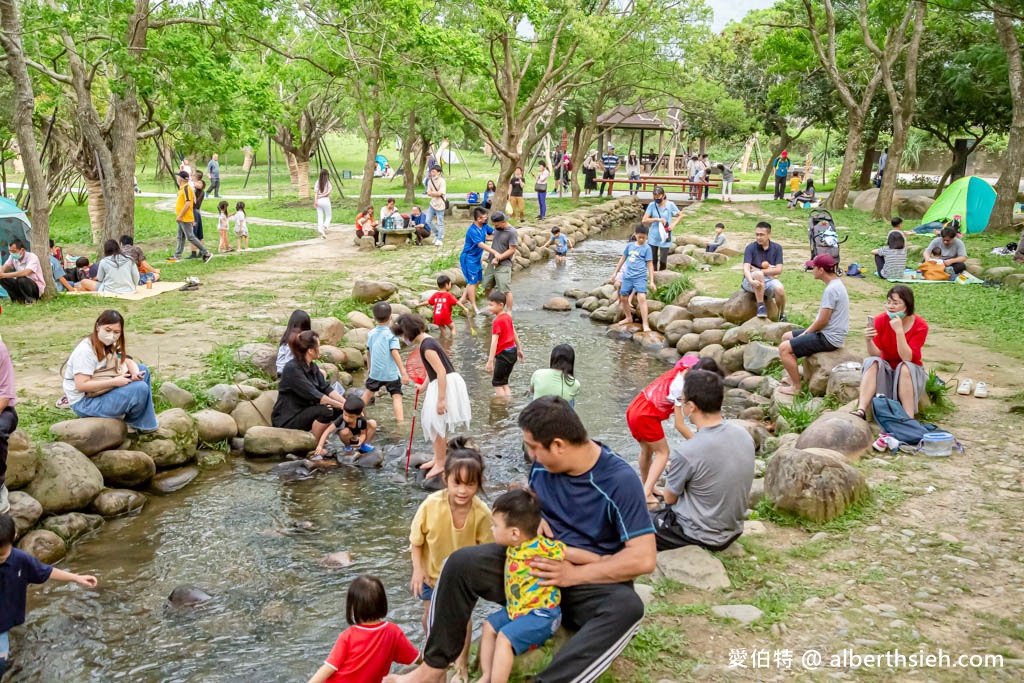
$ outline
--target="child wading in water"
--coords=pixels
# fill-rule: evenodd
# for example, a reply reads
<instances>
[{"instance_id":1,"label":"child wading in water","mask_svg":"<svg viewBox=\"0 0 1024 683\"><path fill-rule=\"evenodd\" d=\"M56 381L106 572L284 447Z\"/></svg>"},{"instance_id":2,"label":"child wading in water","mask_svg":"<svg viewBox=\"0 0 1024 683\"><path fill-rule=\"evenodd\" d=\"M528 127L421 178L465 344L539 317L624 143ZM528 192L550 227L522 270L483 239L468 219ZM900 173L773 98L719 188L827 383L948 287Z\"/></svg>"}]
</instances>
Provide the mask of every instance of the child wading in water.
<instances>
[{"instance_id":1,"label":"child wading in water","mask_svg":"<svg viewBox=\"0 0 1024 683\"><path fill-rule=\"evenodd\" d=\"M488 360L484 370L492 374L492 383L497 397L510 397L509 377L517 361L523 360L524 354L510 314L505 311L506 295L494 289L488 296L488 308L490 313L495 316L492 326L492 337Z\"/></svg>"},{"instance_id":2,"label":"child wading in water","mask_svg":"<svg viewBox=\"0 0 1024 683\"><path fill-rule=\"evenodd\" d=\"M561 230L557 225L551 229L551 235L546 243L541 247L546 247L550 245L554 248L556 265L565 265L568 250L575 248L566 235L561 233Z\"/></svg>"},{"instance_id":3,"label":"child wading in water","mask_svg":"<svg viewBox=\"0 0 1024 683\"><path fill-rule=\"evenodd\" d=\"M368 405L378 390L385 386L392 399L395 418L399 422L404 422L404 411L402 401L402 385L411 383L399 354L400 344L396 336L389 326L392 314L392 307L386 302L378 302L373 307L372 311L376 325L367 336L368 375L362 400Z\"/></svg>"},{"instance_id":4,"label":"child wading in water","mask_svg":"<svg viewBox=\"0 0 1024 683\"><path fill-rule=\"evenodd\" d=\"M390 670L392 663L411 664L418 658L419 653L399 627L387 621L388 605L386 593L382 582L375 576L363 575L358 577L350 584L346 601L346 621L351 625L338 638L325 662L307 683L380 683Z\"/></svg>"},{"instance_id":5,"label":"child wading in water","mask_svg":"<svg viewBox=\"0 0 1024 683\"><path fill-rule=\"evenodd\" d=\"M228 201L221 201L218 205L218 230L219 238L218 253L224 253L232 251L228 238L229 226Z\"/></svg>"},{"instance_id":6,"label":"child wading in water","mask_svg":"<svg viewBox=\"0 0 1024 683\"><path fill-rule=\"evenodd\" d=\"M438 289L426 302L422 302L418 305L429 305L433 312L433 323L439 327L442 334L446 331L453 336L455 335L455 327L452 316L453 307L457 305L468 315L469 309L451 294L452 283L450 277L442 274L437 277Z\"/></svg>"},{"instance_id":7,"label":"child wading in water","mask_svg":"<svg viewBox=\"0 0 1024 683\"><path fill-rule=\"evenodd\" d=\"M247 226L244 201L236 203L236 211L234 215L235 231L238 241L238 251L249 250L249 232Z\"/></svg>"},{"instance_id":8,"label":"child wading in water","mask_svg":"<svg viewBox=\"0 0 1024 683\"><path fill-rule=\"evenodd\" d=\"M340 442L347 453L357 448L359 454L366 454L375 450L371 443L377 429L377 424L375 420L369 420L364 416L365 404L361 398L351 397L346 398L341 416L329 425L320 438L315 453L314 458L322 457L326 452L325 447L329 436L337 431Z\"/></svg>"},{"instance_id":9,"label":"child wading in water","mask_svg":"<svg viewBox=\"0 0 1024 683\"><path fill-rule=\"evenodd\" d=\"M539 369L533 373L530 384L534 400L546 396L559 396L568 402L573 407L582 385L574 376L575 351L571 345L565 344L559 344L552 349L548 368Z\"/></svg>"},{"instance_id":10,"label":"child wading in water","mask_svg":"<svg viewBox=\"0 0 1024 683\"><path fill-rule=\"evenodd\" d=\"M635 241L627 243L622 255L619 260L612 277L608 280L608 284L616 283L616 276L622 271L622 279L619 291L620 304L625 316L623 323L627 325L633 322L630 295L636 293L644 332L651 332L648 322L648 311L646 295L649 287L652 293L656 291L654 280L653 253L651 247L647 244L648 226L640 224L635 231Z\"/></svg>"},{"instance_id":11,"label":"child wading in water","mask_svg":"<svg viewBox=\"0 0 1024 683\"><path fill-rule=\"evenodd\" d=\"M414 595L424 602L423 628L428 631L428 618L433 591L443 563L451 553L460 548L492 542L491 513L478 495L483 486L484 470L483 458L477 449L470 446L465 438L459 437L449 442L444 468L444 480L446 488L429 495L419 507L411 527L410 537L413 571L410 585ZM451 680L468 681L468 664L471 624L468 629L465 646L455 665L457 676Z\"/></svg>"}]
</instances>

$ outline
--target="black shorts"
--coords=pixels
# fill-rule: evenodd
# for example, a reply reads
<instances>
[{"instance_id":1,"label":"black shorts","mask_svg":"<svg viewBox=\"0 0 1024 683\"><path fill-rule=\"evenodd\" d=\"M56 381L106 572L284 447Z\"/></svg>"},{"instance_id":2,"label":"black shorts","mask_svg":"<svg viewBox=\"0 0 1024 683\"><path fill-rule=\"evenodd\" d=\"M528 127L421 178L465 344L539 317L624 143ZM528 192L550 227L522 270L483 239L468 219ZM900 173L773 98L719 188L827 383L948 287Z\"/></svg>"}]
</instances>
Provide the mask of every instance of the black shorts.
<instances>
[{"instance_id":1,"label":"black shorts","mask_svg":"<svg viewBox=\"0 0 1024 683\"><path fill-rule=\"evenodd\" d=\"M386 381L376 380L368 378L365 383L365 388L374 393L380 390L381 387L387 387L388 395L400 395L403 393L401 380Z\"/></svg>"},{"instance_id":2,"label":"black shorts","mask_svg":"<svg viewBox=\"0 0 1024 683\"><path fill-rule=\"evenodd\" d=\"M814 354L835 351L838 347L833 346L824 336L822 332L807 333L804 328L797 328L793 330L793 337L790 341L791 347L794 354L797 358L803 358Z\"/></svg>"},{"instance_id":3,"label":"black shorts","mask_svg":"<svg viewBox=\"0 0 1024 683\"><path fill-rule=\"evenodd\" d=\"M694 545L714 552L723 551L742 535L742 530L734 536L730 538L720 545L709 544L687 536L679 523L677 514L672 507L668 506L660 510L651 513L651 518L655 529L656 547L657 552L674 549L690 545Z\"/></svg>"},{"instance_id":4,"label":"black shorts","mask_svg":"<svg viewBox=\"0 0 1024 683\"><path fill-rule=\"evenodd\" d=\"M516 347L512 347L496 355L494 363L494 369L492 379L492 386L499 387L508 385L510 376L513 369L518 360Z\"/></svg>"}]
</instances>

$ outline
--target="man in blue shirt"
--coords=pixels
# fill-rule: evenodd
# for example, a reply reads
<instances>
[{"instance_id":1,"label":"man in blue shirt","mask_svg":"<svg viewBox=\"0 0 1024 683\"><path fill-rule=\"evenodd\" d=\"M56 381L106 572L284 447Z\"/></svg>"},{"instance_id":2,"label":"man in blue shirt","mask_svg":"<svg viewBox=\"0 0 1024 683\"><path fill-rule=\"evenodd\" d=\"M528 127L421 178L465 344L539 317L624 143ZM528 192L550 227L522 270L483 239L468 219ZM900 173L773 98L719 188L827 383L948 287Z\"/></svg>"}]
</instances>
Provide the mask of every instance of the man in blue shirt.
<instances>
[{"instance_id":1,"label":"man in blue shirt","mask_svg":"<svg viewBox=\"0 0 1024 683\"><path fill-rule=\"evenodd\" d=\"M755 228L755 241L746 246L744 253L744 278L741 284L743 290L754 294L757 305L757 317L767 317L767 310L764 302L765 298L774 298L778 307L780 321L784 321L785 291L781 282L777 279L782 270L783 252L781 245L770 240L771 226L768 222L758 222Z\"/></svg>"},{"instance_id":2,"label":"man in blue shirt","mask_svg":"<svg viewBox=\"0 0 1024 683\"><path fill-rule=\"evenodd\" d=\"M545 585L561 587L563 623L577 633L556 653L549 666L532 680L542 683L548 681L594 681L606 670L638 631L645 610L633 587L633 579L653 571L656 563L655 537L641 482L629 464L598 441L592 441L571 405L560 397L550 396L535 400L521 412L518 423L533 466L529 484L540 500L543 520L540 532L572 547L602 556L601 561L576 565L567 560L533 559L531 573ZM446 667L457 659L465 642L467 624L478 598L505 605L504 570L506 547L493 543L459 549L447 558L435 588L423 665L406 676L389 676L385 681L435 683L444 681Z\"/></svg>"},{"instance_id":3,"label":"man in blue shirt","mask_svg":"<svg viewBox=\"0 0 1024 683\"><path fill-rule=\"evenodd\" d=\"M220 178L219 176L220 172L219 158L216 152L208 163L207 170L208 178L210 182L207 195L219 198Z\"/></svg>"},{"instance_id":4,"label":"man in blue shirt","mask_svg":"<svg viewBox=\"0 0 1024 683\"><path fill-rule=\"evenodd\" d=\"M774 172L774 199L785 199L786 180L789 174L790 162L787 151L783 150L780 155L773 160L772 165Z\"/></svg>"},{"instance_id":5,"label":"man in blue shirt","mask_svg":"<svg viewBox=\"0 0 1024 683\"><path fill-rule=\"evenodd\" d=\"M474 209L474 221L467 230L464 245L459 260L461 269L466 281L466 288L460 300L461 305L473 308L475 316L477 312L476 301L476 290L483 277L482 259L484 251L498 257L498 255L486 242L487 235L492 234L494 229L488 224L488 212L480 206Z\"/></svg>"},{"instance_id":6,"label":"man in blue shirt","mask_svg":"<svg viewBox=\"0 0 1024 683\"><path fill-rule=\"evenodd\" d=\"M417 206L413 206L410 212L408 227L414 230L416 238L416 245L421 247L423 239L428 239L432 233L430 226L426 220L426 214Z\"/></svg>"},{"instance_id":7,"label":"man in blue shirt","mask_svg":"<svg viewBox=\"0 0 1024 683\"><path fill-rule=\"evenodd\" d=\"M616 170L619 163L619 157L614 152L614 145L609 142L607 146L607 152L601 157L600 164L604 172L602 177L605 179L614 179ZM606 183L602 182L599 191L599 196L603 196L606 187ZM612 196L612 190L609 188L609 196Z\"/></svg>"}]
</instances>

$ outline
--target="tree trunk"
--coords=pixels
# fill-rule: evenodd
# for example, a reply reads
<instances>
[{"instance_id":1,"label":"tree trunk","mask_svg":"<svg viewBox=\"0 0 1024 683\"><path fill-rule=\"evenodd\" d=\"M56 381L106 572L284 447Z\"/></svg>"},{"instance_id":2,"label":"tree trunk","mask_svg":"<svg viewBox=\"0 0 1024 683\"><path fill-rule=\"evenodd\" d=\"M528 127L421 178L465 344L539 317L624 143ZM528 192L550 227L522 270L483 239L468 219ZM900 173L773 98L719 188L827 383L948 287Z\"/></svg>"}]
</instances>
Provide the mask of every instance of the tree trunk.
<instances>
[{"instance_id":1,"label":"tree trunk","mask_svg":"<svg viewBox=\"0 0 1024 683\"><path fill-rule=\"evenodd\" d=\"M1013 219L1013 211L1020 187L1020 181L1024 167L1024 69L1021 46L1015 32L1014 23L1010 17L995 10L993 14L997 36L1007 56L1010 86L1013 108L1012 118L1002 172L996 185L997 198L988 224L998 227L1011 226Z\"/></svg>"},{"instance_id":2,"label":"tree trunk","mask_svg":"<svg viewBox=\"0 0 1024 683\"><path fill-rule=\"evenodd\" d=\"M746 174L749 170L750 164L750 159L754 145L757 139L757 135L754 134L747 139L744 149L739 171Z\"/></svg>"},{"instance_id":3,"label":"tree trunk","mask_svg":"<svg viewBox=\"0 0 1024 683\"><path fill-rule=\"evenodd\" d=\"M876 130L871 135L869 139L865 141L865 151L861 166L857 185L857 189L861 191L869 189L872 185L872 173L874 164L877 157L877 144L878 134Z\"/></svg>"},{"instance_id":4,"label":"tree trunk","mask_svg":"<svg viewBox=\"0 0 1024 683\"><path fill-rule=\"evenodd\" d=\"M894 197L897 184L897 179L906 144L907 130L894 133L893 140L890 145L883 180L873 211L873 217L884 219L892 218Z\"/></svg>"},{"instance_id":5,"label":"tree trunk","mask_svg":"<svg viewBox=\"0 0 1024 683\"><path fill-rule=\"evenodd\" d=\"M253 164L255 159L255 155L251 147L252 146L246 146L244 150L244 156L242 168L242 173L247 173Z\"/></svg>"},{"instance_id":6,"label":"tree trunk","mask_svg":"<svg viewBox=\"0 0 1024 683\"><path fill-rule=\"evenodd\" d=\"M579 174L582 169L582 158L583 156L581 144L582 140L582 126L578 122L574 127L573 131L571 159L573 167L570 173L571 191L572 202L577 205L580 197L581 188L578 180Z\"/></svg>"},{"instance_id":7,"label":"tree trunk","mask_svg":"<svg viewBox=\"0 0 1024 683\"><path fill-rule=\"evenodd\" d=\"M92 240L93 244L98 244L103 234L108 211L101 184L98 178L83 176L83 180L86 187Z\"/></svg>"},{"instance_id":8,"label":"tree trunk","mask_svg":"<svg viewBox=\"0 0 1024 683\"><path fill-rule=\"evenodd\" d=\"M413 170L413 162L412 160L416 136L416 111L413 106L409 111L407 122L408 127L405 136L402 140L402 162L401 167L403 170L402 180L405 191L405 201L406 205L412 205L415 201L415 180Z\"/></svg>"},{"instance_id":9,"label":"tree trunk","mask_svg":"<svg viewBox=\"0 0 1024 683\"><path fill-rule=\"evenodd\" d=\"M863 131L864 121L862 116L848 112L848 127L847 146L840 172L836 180L835 188L822 203L824 207L833 211L845 208L849 195L860 149L860 139Z\"/></svg>"},{"instance_id":10,"label":"tree trunk","mask_svg":"<svg viewBox=\"0 0 1024 683\"><path fill-rule=\"evenodd\" d=\"M32 251L44 265L49 263L49 198L47 182L37 147L33 122L34 104L33 86L24 57L21 41L22 29L15 0L0 0L0 44L6 56L6 71L10 76L14 87L13 120L26 181L30 192L31 234L30 241ZM44 289L43 298L52 298L57 294L51 268L43 267Z\"/></svg>"},{"instance_id":11,"label":"tree trunk","mask_svg":"<svg viewBox=\"0 0 1024 683\"><path fill-rule=\"evenodd\" d=\"M954 164L947 168L943 175L941 177L937 187L932 196L933 199L937 199L941 195L945 188L947 180L950 178L956 166L956 154L954 151Z\"/></svg>"},{"instance_id":12,"label":"tree trunk","mask_svg":"<svg viewBox=\"0 0 1024 683\"><path fill-rule=\"evenodd\" d=\"M360 126L367 144L367 150L364 165L363 177L361 183L358 207L364 208L371 204L375 170L377 166L376 159L380 144L381 115L375 111L372 116L372 122L367 117L365 111L359 111L359 118Z\"/></svg>"},{"instance_id":13,"label":"tree trunk","mask_svg":"<svg viewBox=\"0 0 1024 683\"><path fill-rule=\"evenodd\" d=\"M421 134L420 139L420 146L419 153L416 164L417 164L415 182L417 188L423 187L426 170L427 153L431 143L425 134Z\"/></svg>"},{"instance_id":14,"label":"tree trunk","mask_svg":"<svg viewBox=\"0 0 1024 683\"><path fill-rule=\"evenodd\" d=\"M293 188L297 188L299 184L299 178L297 162L295 154L287 150L284 150L287 165L290 177L290 183Z\"/></svg>"},{"instance_id":15,"label":"tree trunk","mask_svg":"<svg viewBox=\"0 0 1024 683\"><path fill-rule=\"evenodd\" d=\"M773 148L773 152L767 161L758 185L758 191L762 193L766 191L768 181L770 177L774 172L772 165L772 161L781 154L782 151L786 149L792 140L787 130L782 130L780 136L780 141L777 147Z\"/></svg>"},{"instance_id":16,"label":"tree trunk","mask_svg":"<svg viewBox=\"0 0 1024 683\"><path fill-rule=\"evenodd\" d=\"M307 199L312 197L310 178L310 167L309 154L297 155L294 157L295 161L297 185L297 194L299 199Z\"/></svg>"}]
</instances>

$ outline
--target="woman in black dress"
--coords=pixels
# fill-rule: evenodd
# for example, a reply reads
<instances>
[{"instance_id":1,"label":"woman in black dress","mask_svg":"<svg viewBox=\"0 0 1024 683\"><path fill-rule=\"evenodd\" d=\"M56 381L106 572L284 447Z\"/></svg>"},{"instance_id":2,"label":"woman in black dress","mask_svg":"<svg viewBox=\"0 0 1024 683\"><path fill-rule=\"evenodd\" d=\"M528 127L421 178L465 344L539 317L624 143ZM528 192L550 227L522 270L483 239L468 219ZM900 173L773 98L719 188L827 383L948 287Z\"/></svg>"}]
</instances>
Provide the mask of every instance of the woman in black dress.
<instances>
[{"instance_id":1,"label":"woman in black dress","mask_svg":"<svg viewBox=\"0 0 1024 683\"><path fill-rule=\"evenodd\" d=\"M292 336L289 343L294 357L284 367L279 380L279 395L272 411L271 422L274 427L310 431L318 441L328 426L342 415L345 399L330 384L313 361L319 357L320 347L318 333L308 330Z\"/></svg>"}]
</instances>

